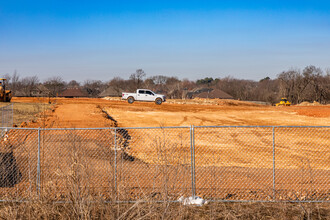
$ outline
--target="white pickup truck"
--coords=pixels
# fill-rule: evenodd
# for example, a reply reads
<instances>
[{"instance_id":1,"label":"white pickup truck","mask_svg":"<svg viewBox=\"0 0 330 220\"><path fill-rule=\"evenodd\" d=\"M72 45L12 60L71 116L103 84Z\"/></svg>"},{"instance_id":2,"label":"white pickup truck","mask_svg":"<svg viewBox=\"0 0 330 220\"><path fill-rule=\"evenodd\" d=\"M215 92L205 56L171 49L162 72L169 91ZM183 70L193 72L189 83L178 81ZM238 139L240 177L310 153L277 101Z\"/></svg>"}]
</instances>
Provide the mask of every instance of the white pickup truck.
<instances>
[{"instance_id":1,"label":"white pickup truck","mask_svg":"<svg viewBox=\"0 0 330 220\"><path fill-rule=\"evenodd\" d=\"M164 95L154 93L153 91L145 89L139 89L135 92L137 93L129 93L123 92L122 95L122 99L126 100L131 104L135 101L141 101L154 102L159 105L166 101L166 99Z\"/></svg>"}]
</instances>

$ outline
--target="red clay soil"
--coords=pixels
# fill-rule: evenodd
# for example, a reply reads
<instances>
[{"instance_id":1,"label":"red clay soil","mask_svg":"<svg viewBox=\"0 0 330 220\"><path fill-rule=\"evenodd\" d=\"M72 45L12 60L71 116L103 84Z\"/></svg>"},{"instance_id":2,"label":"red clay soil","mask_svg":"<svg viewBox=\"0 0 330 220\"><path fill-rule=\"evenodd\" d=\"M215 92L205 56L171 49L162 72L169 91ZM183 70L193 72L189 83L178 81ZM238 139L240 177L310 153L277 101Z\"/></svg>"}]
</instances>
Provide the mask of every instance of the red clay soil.
<instances>
[{"instance_id":1,"label":"red clay soil","mask_svg":"<svg viewBox=\"0 0 330 220\"><path fill-rule=\"evenodd\" d=\"M26 127L34 127L57 128L86 128L109 127L113 127L113 122L107 119L105 114L96 102L93 102L93 99L85 99L81 100L76 98L77 99L57 99L55 107L51 110L46 111L44 115L42 114L37 122L30 122ZM32 98L14 98L14 102L43 102L48 102L48 99ZM99 103L102 103L102 100L98 100ZM53 99L50 100L54 103Z\"/></svg>"},{"instance_id":2,"label":"red clay soil","mask_svg":"<svg viewBox=\"0 0 330 220\"><path fill-rule=\"evenodd\" d=\"M208 103L204 100L191 104L186 104L164 103L160 106L153 103L137 102L130 104L124 101L109 100L94 98L57 98L50 101L57 104L54 111L47 113L46 119L39 120L38 123L27 125L30 127L80 127L84 128L89 127L106 127L113 126L113 122L108 120L102 110L107 111L110 116L117 120L120 127L169 126L206 125L312 125L330 125L330 106L301 106L279 107L258 105L244 102L229 100L219 100L216 104ZM13 102L48 102L48 98L13 98ZM181 99L176 102L182 102Z\"/></svg>"}]
</instances>

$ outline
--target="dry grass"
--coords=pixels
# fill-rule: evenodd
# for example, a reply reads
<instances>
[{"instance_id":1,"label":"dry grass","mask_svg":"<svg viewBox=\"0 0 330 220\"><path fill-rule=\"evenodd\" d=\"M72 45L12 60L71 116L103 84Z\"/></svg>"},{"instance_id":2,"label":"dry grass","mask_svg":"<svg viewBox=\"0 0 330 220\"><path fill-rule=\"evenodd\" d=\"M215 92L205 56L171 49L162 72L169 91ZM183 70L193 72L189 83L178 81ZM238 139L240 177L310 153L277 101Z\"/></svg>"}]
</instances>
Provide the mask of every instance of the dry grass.
<instances>
[{"instance_id":1,"label":"dry grass","mask_svg":"<svg viewBox=\"0 0 330 220\"><path fill-rule=\"evenodd\" d=\"M13 105L13 124L19 126L24 122L28 122L35 121L38 119L47 116L42 114L43 113L47 110L51 108L52 105L47 103L39 102L35 102L37 103L12 103ZM0 107L10 105L10 103L0 103Z\"/></svg>"},{"instance_id":2,"label":"dry grass","mask_svg":"<svg viewBox=\"0 0 330 220\"><path fill-rule=\"evenodd\" d=\"M59 204L55 204L45 199L31 200L24 203L2 203L0 206L0 217L4 219L307 219L330 219L330 204L303 204L281 203L212 203L202 207L192 207L184 206L178 203L168 203L138 202L131 204L107 204L100 200L92 203L87 201L82 203L79 201L71 201L71 203Z\"/></svg>"},{"instance_id":3,"label":"dry grass","mask_svg":"<svg viewBox=\"0 0 330 220\"><path fill-rule=\"evenodd\" d=\"M18 126L23 122L29 121L36 120L41 117L43 117L40 113L44 112L52 106L50 104L42 103L14 103L14 124L18 125Z\"/></svg>"}]
</instances>

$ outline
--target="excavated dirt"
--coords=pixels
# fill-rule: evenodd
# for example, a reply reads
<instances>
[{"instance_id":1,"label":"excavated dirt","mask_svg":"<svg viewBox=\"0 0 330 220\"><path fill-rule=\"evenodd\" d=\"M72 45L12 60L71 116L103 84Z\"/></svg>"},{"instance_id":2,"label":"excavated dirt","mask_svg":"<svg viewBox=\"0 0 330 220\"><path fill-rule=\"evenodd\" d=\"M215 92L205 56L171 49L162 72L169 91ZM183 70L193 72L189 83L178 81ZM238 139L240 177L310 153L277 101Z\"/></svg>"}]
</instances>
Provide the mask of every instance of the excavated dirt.
<instances>
[{"instance_id":1,"label":"excavated dirt","mask_svg":"<svg viewBox=\"0 0 330 220\"><path fill-rule=\"evenodd\" d=\"M113 131L106 130L50 131L41 135L42 146L43 180L44 185L50 185L58 190L65 185L66 168L76 154L71 149L79 149L86 167L91 169L88 184L98 186L97 190L104 189L109 196L112 191L108 189L108 183L114 184L111 174L115 166L110 162L116 157L118 161L117 173L118 199L132 199L159 192L163 197L167 193L161 190L166 180L171 192L182 195L190 193L190 128L166 129L128 129L118 130L116 140ZM171 100L161 105L138 102L131 104L117 100L79 98L81 99L58 99L50 100L57 105L37 121L28 123L23 127L69 128L137 127L191 126L262 125L330 126L330 106L301 106L279 107L258 105L251 103L229 100ZM255 128L251 129L237 128L211 129L207 128L195 128L195 142L197 193L207 198L240 199L271 199L273 195L272 186L273 151L272 146L273 141L272 128ZM313 193L313 198L330 199L328 188L330 184L330 168L329 129L298 129L285 128L276 130L276 167L278 171L276 178L278 199L293 199L298 196L305 199ZM25 152L32 152L27 143L32 143L37 136L37 132L22 135L17 132L10 137L12 142L20 142L12 145L18 155L17 162L23 175L21 185L28 188L28 173L23 171L27 163L36 164L36 155L30 156ZM38 98L14 98L13 102L41 102ZM117 151L112 147L115 140L118 145ZM286 178L294 173L296 178ZM64 170L62 175L58 176L59 170ZM296 189L301 191L292 194ZM24 135L24 143L20 141ZM19 146L26 146L24 150Z\"/></svg>"},{"instance_id":2,"label":"excavated dirt","mask_svg":"<svg viewBox=\"0 0 330 220\"><path fill-rule=\"evenodd\" d=\"M29 124L28 127L43 127L41 122L45 123L45 127L73 127L77 128L98 127L108 127L112 125L101 110L107 111L109 115L118 122L118 127L143 127L150 126L154 127L165 126L188 126L193 125L197 126L210 125L214 126L229 125L296 125L319 126L330 125L330 106L301 106L279 107L258 105L250 103L231 100L219 100L215 101L201 100L186 101L178 100L169 100L170 103L164 103L158 106L153 103L137 102L130 104L124 101L114 100L81 98L77 99L62 99L58 98L50 101L58 103L55 111L49 114L45 121L39 120L38 124ZM40 102L40 99L34 98L13 98L13 102ZM43 101L48 102L48 98ZM205 102L211 102L206 105Z\"/></svg>"}]
</instances>

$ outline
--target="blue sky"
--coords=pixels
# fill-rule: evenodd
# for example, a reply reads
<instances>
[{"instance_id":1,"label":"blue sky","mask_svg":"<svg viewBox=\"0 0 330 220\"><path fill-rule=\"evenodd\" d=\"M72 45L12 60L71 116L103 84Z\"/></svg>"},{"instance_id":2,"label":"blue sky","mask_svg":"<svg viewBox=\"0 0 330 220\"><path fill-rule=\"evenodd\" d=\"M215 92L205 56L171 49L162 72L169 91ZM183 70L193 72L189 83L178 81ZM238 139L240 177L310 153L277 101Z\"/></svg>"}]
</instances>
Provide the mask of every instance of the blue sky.
<instances>
[{"instance_id":1,"label":"blue sky","mask_svg":"<svg viewBox=\"0 0 330 220\"><path fill-rule=\"evenodd\" d=\"M207 76L216 77L232 76L237 78L258 80L267 76L273 78L282 71L291 68L301 68L313 64L324 69L330 67L330 1L274 1L270 0L256 1L201 1L193 0L171 1L64 1L60 0L48 1L30 1L0 0L0 74L12 73L16 70L22 77L36 75L42 80L55 76L60 76L64 79L82 81L89 79L108 80L116 76L126 78L138 68L144 69L148 76L159 75L175 76L193 80Z\"/></svg>"}]
</instances>

